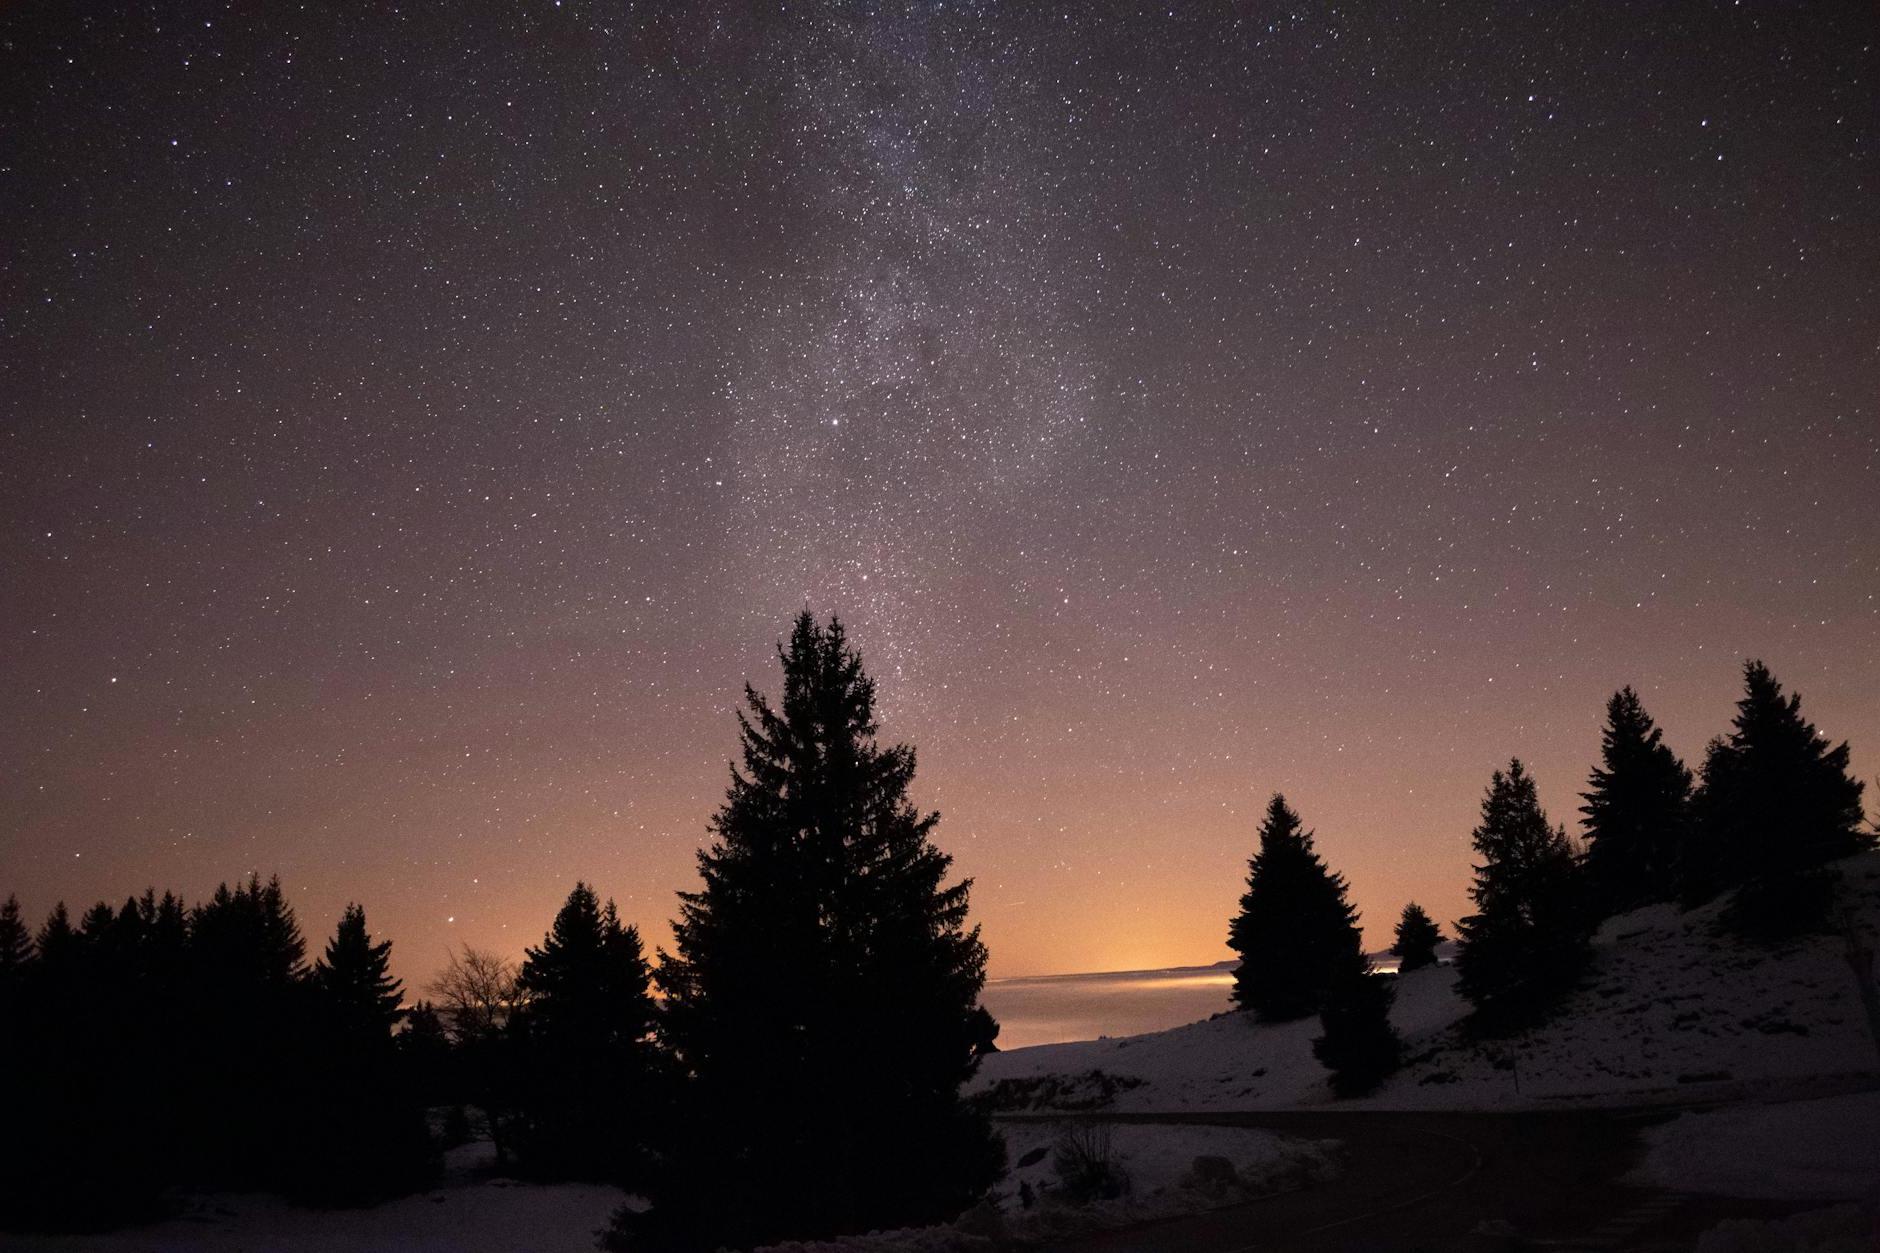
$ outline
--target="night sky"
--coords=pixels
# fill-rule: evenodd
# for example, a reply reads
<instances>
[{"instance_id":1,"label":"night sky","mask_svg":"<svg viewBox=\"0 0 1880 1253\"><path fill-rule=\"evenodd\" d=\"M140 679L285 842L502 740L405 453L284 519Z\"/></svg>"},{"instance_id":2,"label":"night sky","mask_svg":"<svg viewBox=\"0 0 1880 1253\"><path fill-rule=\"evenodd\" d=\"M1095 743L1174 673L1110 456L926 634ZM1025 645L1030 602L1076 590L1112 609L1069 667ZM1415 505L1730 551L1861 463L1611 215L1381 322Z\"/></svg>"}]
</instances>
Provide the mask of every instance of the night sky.
<instances>
[{"instance_id":1,"label":"night sky","mask_svg":"<svg viewBox=\"0 0 1880 1253\"><path fill-rule=\"evenodd\" d=\"M775 643L800 608L842 615L880 684L886 735L920 750L915 792L973 891L996 976L1218 960L1267 795L1293 799L1381 944L1407 898L1447 921L1466 911L1470 831L1490 770L1521 754L1555 818L1572 821L1609 691L1632 682L1688 759L1728 723L1744 656L1763 656L1868 779L1880 772L1880 21L1872 5L1513 5L588 4L497 5L5 5L0 23L0 879L34 915L158 884L200 899L224 878L280 872L314 940L357 898L414 984L461 941L520 955L582 876L660 944L725 781L741 683L776 688Z\"/></svg>"}]
</instances>

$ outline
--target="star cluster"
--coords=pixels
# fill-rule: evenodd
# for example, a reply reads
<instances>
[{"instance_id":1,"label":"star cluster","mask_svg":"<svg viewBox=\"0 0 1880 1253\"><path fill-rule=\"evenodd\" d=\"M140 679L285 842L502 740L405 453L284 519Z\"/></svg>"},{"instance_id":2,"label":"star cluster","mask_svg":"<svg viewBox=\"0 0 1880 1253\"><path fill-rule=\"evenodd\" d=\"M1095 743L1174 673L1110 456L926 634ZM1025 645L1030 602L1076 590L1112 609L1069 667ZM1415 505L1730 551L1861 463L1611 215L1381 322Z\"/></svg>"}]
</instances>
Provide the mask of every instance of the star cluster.
<instances>
[{"instance_id":1,"label":"star cluster","mask_svg":"<svg viewBox=\"0 0 1880 1253\"><path fill-rule=\"evenodd\" d=\"M1607 693L1632 682L1687 758L1727 722L1743 656L1764 656L1869 777L1880 767L1880 258L1875 17L1859 5L1790 14L1726 4L1587 12L1495 2L1340 8L970 3L531 3L498 7L11 6L0 14L0 403L1 881L30 907L280 871L312 932L359 898L414 982L460 941L518 952L583 876L659 942L723 784L741 683L773 684L775 640L799 607L842 614L880 682L887 733L921 749L917 789L974 892L997 974L1213 961L1267 794L1287 792L1379 936L1410 897L1445 921L1464 911L1469 830L1488 771L1521 754L1556 819L1572 820Z\"/></svg>"}]
</instances>

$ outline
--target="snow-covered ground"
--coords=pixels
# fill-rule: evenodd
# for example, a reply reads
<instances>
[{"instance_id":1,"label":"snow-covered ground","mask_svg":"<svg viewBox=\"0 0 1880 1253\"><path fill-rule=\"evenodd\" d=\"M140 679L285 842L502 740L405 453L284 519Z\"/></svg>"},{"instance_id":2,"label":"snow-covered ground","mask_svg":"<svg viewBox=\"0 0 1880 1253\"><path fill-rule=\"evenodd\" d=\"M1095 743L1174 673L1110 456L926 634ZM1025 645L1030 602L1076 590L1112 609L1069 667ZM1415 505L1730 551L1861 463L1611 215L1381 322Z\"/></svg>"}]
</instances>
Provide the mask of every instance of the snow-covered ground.
<instances>
[{"instance_id":1,"label":"snow-covered ground","mask_svg":"<svg viewBox=\"0 0 1880 1253\"><path fill-rule=\"evenodd\" d=\"M825 1242L787 1242L757 1253L971 1253L993 1247L994 1239L1042 1243L1079 1232L1126 1225L1207 1209L1333 1177L1340 1171L1337 1142L1303 1140L1252 1129L1194 1126L1115 1125L1066 1127L1045 1123L1004 1124L1010 1171L987 1204L951 1225L860 1236ZM1124 1195L1080 1204L1067 1201L1054 1161L1059 1138L1068 1133L1096 1137L1127 1183ZM1022 1189L1033 1198L1028 1207L1021 1198Z\"/></svg>"},{"instance_id":2,"label":"snow-covered ground","mask_svg":"<svg viewBox=\"0 0 1880 1253\"><path fill-rule=\"evenodd\" d=\"M1806 1101L1750 1103L1686 1114L1644 1132L1645 1154L1629 1182L1672 1190L1769 1201L1839 1201L1845 1204L1770 1219L1730 1219L1705 1232L1696 1243L1696 1253L1869 1253L1880 1246L1880 1092L1859 1092Z\"/></svg>"},{"instance_id":3,"label":"snow-covered ground","mask_svg":"<svg viewBox=\"0 0 1880 1253\"><path fill-rule=\"evenodd\" d=\"M1880 1091L1777 1104L1753 1104L1686 1114L1645 1133L1646 1155L1633 1176L1641 1183L1672 1189L1745 1198L1829 1201L1880 1201Z\"/></svg>"},{"instance_id":4,"label":"snow-covered ground","mask_svg":"<svg viewBox=\"0 0 1880 1253\"><path fill-rule=\"evenodd\" d=\"M535 1185L489 1175L490 1147L485 1140L452 1152L439 1187L378 1206L351 1210L304 1209L264 1194L212 1194L193 1198L180 1216L154 1224L96 1235L6 1235L0 1245L12 1253L550 1253L594 1253L597 1233L628 1196L616 1188L577 1184ZM1338 1172L1337 1145L1236 1128L1119 1126L1109 1130L1108 1152L1127 1184L1126 1195L1085 1205L1067 1204L1052 1152L1062 1128L1046 1122L1004 1126L1011 1172L988 1205L958 1224L862 1237L827 1244L778 1246L793 1250L851 1250L872 1253L960 1253L988 1248L991 1233L1035 1239L1191 1212L1330 1177ZM1193 1176L1197 1157L1217 1158L1205 1178ZM1020 1202L1021 1184L1028 1185L1032 1205Z\"/></svg>"},{"instance_id":5,"label":"snow-covered ground","mask_svg":"<svg viewBox=\"0 0 1880 1253\"><path fill-rule=\"evenodd\" d=\"M1696 1244L1694 1253L1872 1253L1877 1239L1874 1218L1857 1205L1848 1204L1816 1210L1812 1210L1773 1220L1727 1220L1701 1235Z\"/></svg>"},{"instance_id":6,"label":"snow-covered ground","mask_svg":"<svg viewBox=\"0 0 1880 1253\"><path fill-rule=\"evenodd\" d=\"M1488 1108L1527 1104L1665 1102L1785 1091L1801 1095L1880 1083L1880 1064L1839 935L1809 936L1769 948L1741 942L1721 932L1717 903L1689 913L1658 905L1607 921L1596 938L1593 965L1582 986L1545 1027L1507 1041L1472 1042L1459 1027L1468 1006L1455 991L1453 969L1441 966L1400 977L1393 1019L1406 1041L1409 1064L1365 1105L1388 1108ZM1107 1076L1115 1095L1094 1104L1124 1112L1312 1107L1332 1100L1309 1042L1321 1031L1316 1019L1265 1027L1237 1013L1153 1034L1012 1050L987 1059L974 1090L1000 1086L1015 1107L1026 1107L1027 1086L1049 1075L1076 1081L1058 1085L1089 1092L1099 1086L1090 1071ZM1870 942L1880 940L1880 853L1843 861L1844 897Z\"/></svg>"},{"instance_id":7,"label":"snow-covered ground","mask_svg":"<svg viewBox=\"0 0 1880 1253\"><path fill-rule=\"evenodd\" d=\"M384 1253L595 1253L596 1235L627 1197L619 1188L578 1184L535 1185L486 1175L491 1146L484 1140L451 1152L439 1187L371 1208L342 1210L304 1209L265 1194L212 1194L192 1199L181 1216L147 1226L86 1235L5 1235L0 1246L14 1253Z\"/></svg>"}]
</instances>

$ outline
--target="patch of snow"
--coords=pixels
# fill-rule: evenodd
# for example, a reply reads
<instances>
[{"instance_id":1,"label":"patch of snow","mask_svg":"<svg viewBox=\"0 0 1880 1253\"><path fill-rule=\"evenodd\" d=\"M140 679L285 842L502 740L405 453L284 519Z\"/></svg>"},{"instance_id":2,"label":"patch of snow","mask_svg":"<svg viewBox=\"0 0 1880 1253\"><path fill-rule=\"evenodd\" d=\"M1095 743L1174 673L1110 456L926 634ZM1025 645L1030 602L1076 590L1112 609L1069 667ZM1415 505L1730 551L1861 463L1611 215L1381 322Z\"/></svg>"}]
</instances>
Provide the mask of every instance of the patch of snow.
<instances>
[{"instance_id":1,"label":"patch of snow","mask_svg":"<svg viewBox=\"0 0 1880 1253\"><path fill-rule=\"evenodd\" d=\"M1646 1156L1633 1175L1637 1181L1666 1188L1746 1198L1814 1200L1880 1200L1880 1091L1803 1101L1748 1105L1684 1115L1645 1132Z\"/></svg>"},{"instance_id":2,"label":"patch of snow","mask_svg":"<svg viewBox=\"0 0 1880 1253\"><path fill-rule=\"evenodd\" d=\"M1329 1177L1337 1150L1336 1142L1303 1140L1257 1129L1198 1125L1107 1123L1115 1160L1129 1178L1131 1197L1144 1198L1184 1186L1198 1156L1220 1157L1232 1163L1243 1190L1252 1195L1294 1186L1308 1179ZM1001 1203L1016 1203L1020 1182L1027 1182L1042 1196L1048 1197L1057 1187L1051 1151L1063 1127L1049 1122L1024 1122L1002 1126L1012 1170L994 1193ZM1028 1168L1015 1164L1043 1149L1045 1153Z\"/></svg>"},{"instance_id":3,"label":"patch of snow","mask_svg":"<svg viewBox=\"0 0 1880 1253\"><path fill-rule=\"evenodd\" d=\"M271 1253L512 1253L523 1248L535 1253L593 1253L597 1234L626 1197L618 1188L578 1184L536 1185L492 1179L482 1184L438 1189L362 1210L309 1210L263 1195L212 1194L195 1199L183 1215L154 1225L79 1236L9 1235L8 1249L24 1253L197 1253L267 1250Z\"/></svg>"},{"instance_id":4,"label":"patch of snow","mask_svg":"<svg viewBox=\"0 0 1880 1253\"><path fill-rule=\"evenodd\" d=\"M1115 1199L1078 1204L1065 1199L1053 1162L1053 1148L1064 1127L1046 1121L1003 1125L1010 1170L987 1202L952 1225L875 1233L819 1242L788 1242L763 1248L756 1253L978 1253L1012 1243L1041 1244L1081 1233L1191 1213L1336 1176L1340 1168L1336 1141L1306 1141L1254 1129L1198 1126L1106 1124L1112 1159L1127 1178L1128 1193ZM1231 1183L1196 1177L1197 1158L1217 1158L1216 1170L1231 1171ZM1027 1208L1019 1198L1024 1184L1035 1199Z\"/></svg>"},{"instance_id":5,"label":"patch of snow","mask_svg":"<svg viewBox=\"0 0 1880 1253\"><path fill-rule=\"evenodd\" d=\"M1868 1253L1880 1244L1880 1230L1873 1219L1855 1205L1843 1205L1772 1220L1726 1220L1699 1236L1694 1253Z\"/></svg>"},{"instance_id":6,"label":"patch of snow","mask_svg":"<svg viewBox=\"0 0 1880 1253\"><path fill-rule=\"evenodd\" d=\"M644 1204L616 1187L585 1184L533 1184L486 1174L495 1159L488 1141L475 1141L446 1153L444 1178L437 1187L365 1209L307 1209L267 1194L213 1193L189 1196L179 1215L150 1225L82 1235L8 1234L4 1245L9 1253L329 1253L555 1253L594 1253L597 1233L623 1203Z\"/></svg>"}]
</instances>

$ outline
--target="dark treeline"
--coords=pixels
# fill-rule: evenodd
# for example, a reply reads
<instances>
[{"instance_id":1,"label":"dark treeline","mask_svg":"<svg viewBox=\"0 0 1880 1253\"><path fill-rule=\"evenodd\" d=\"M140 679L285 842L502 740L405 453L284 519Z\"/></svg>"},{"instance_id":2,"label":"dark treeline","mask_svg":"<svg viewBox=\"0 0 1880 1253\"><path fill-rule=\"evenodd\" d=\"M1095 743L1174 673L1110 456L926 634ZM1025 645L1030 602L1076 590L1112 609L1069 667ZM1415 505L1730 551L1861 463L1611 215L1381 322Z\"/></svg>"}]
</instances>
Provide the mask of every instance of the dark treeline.
<instances>
[{"instance_id":1,"label":"dark treeline","mask_svg":"<svg viewBox=\"0 0 1880 1253\"><path fill-rule=\"evenodd\" d=\"M193 905L154 891L71 918L60 904L35 931L11 898L0 909L0 1096L10 1120L0 1143L0 1221L17 1226L97 1226L157 1213L172 1186L271 1189L312 1204L364 1204L426 1185L444 1149L484 1124L502 1168L530 1178L613 1181L652 1198L649 1213L622 1211L602 1242L619 1250L705 1250L946 1220L971 1204L1002 1172L1000 1141L958 1094L998 1032L980 1003L986 949L967 922L969 882L949 883L950 861L930 840L938 817L912 806L913 750L877 743L873 687L837 621L821 627L805 613L779 652L784 686L776 703L747 686L729 789L699 856L700 887L681 894L674 950L649 963L637 930L581 882L519 965L466 947L410 1006L361 907L349 906L313 956L278 881L251 879ZM1712 741L1696 774L1679 761L1631 688L1609 701L1599 760L1582 795L1583 846L1550 821L1521 760L1493 773L1474 833L1473 913L1456 923L1458 982L1486 1033L1530 1026L1577 983L1602 916L1658 901L1694 906L1729 892L1722 921L1748 937L1775 937L1823 925L1834 894L1832 861L1871 845L1845 744L1830 745L1760 663L1750 662L1731 732ZM1396 982L1372 970L1344 878L1325 864L1299 814L1278 794L1268 805L1229 942L1239 955L1234 1002L1265 1022L1319 1018L1315 1051L1340 1095L1372 1090L1398 1066L1402 1047L1389 1018ZM1405 975L1435 964L1443 929L1413 902L1397 922L1393 950Z\"/></svg>"},{"instance_id":2,"label":"dark treeline","mask_svg":"<svg viewBox=\"0 0 1880 1253\"><path fill-rule=\"evenodd\" d=\"M1576 852L1563 827L1551 826L1520 760L1492 778L1473 839L1479 861L1470 895L1477 912L1458 923L1460 988L1475 1006L1478 1025L1492 1031L1530 1025L1575 985L1588 960L1591 935L1602 918L1642 905L1674 901L1691 908L1731 893L1721 921L1742 937L1766 941L1821 928L1829 922L1836 877L1827 864L1872 846L1873 833L1863 829L1862 784L1848 773L1849 745L1831 743L1802 715L1800 697L1784 691L1763 662L1748 661L1731 730L1710 741L1696 777L1672 752L1634 690L1625 687L1608 701L1599 761L1581 795L1584 847Z\"/></svg>"},{"instance_id":3,"label":"dark treeline","mask_svg":"<svg viewBox=\"0 0 1880 1253\"><path fill-rule=\"evenodd\" d=\"M313 961L278 881L251 879L190 908L172 893L94 907L74 924L61 904L35 934L10 898L0 912L0 1103L10 1116L0 1147L0 1226L105 1226L162 1212L166 1188L270 1189L311 1204L365 1204L428 1184L444 1149L484 1123L502 1169L529 1178L616 1182L654 1200L650 1213L622 1211L604 1242L638 1250L712 1249L945 1220L969 1206L1003 1171L1002 1148L986 1116L962 1103L958 1090L993 1044L998 1027L979 1004L987 953L967 919L970 882L947 882L951 860L930 841L938 818L911 805L914 751L877 743L873 687L837 621L821 627L805 612L779 653L784 683L777 704L748 687L730 788L699 858L701 888L681 895L675 950L650 967L637 930L581 882L519 965L466 947L409 1007L361 908L349 906Z\"/></svg>"},{"instance_id":4,"label":"dark treeline","mask_svg":"<svg viewBox=\"0 0 1880 1253\"><path fill-rule=\"evenodd\" d=\"M0 911L0 1064L9 1127L0 1144L7 1221L28 1226L108 1223L153 1212L162 1187L181 1181L277 1190L308 1201L351 1203L408 1190L427 1179L434 1159L422 1108L410 1095L393 1037L401 990L386 974L387 944L372 942L361 910L349 907L322 955L309 964L300 928L276 881L249 880L189 909L174 894L149 891L115 908L100 902L74 923L60 904L31 938L12 898Z\"/></svg>"},{"instance_id":5,"label":"dark treeline","mask_svg":"<svg viewBox=\"0 0 1880 1253\"><path fill-rule=\"evenodd\" d=\"M1730 732L1711 741L1696 775L1677 757L1631 687L1608 701L1599 761L1581 795L1584 842L1577 848L1564 827L1552 824L1539 802L1535 781L1519 758L1492 774L1472 840L1477 859L1470 896L1476 911L1456 923L1458 987L1474 1006L1474 1028L1490 1035L1534 1025L1575 985L1590 959L1591 937L1602 918L1648 904L1672 901L1693 908L1730 893L1721 921L1742 937L1769 940L1817 929L1829 923L1836 877L1828 863L1872 846L1874 833L1863 828L1862 784L1848 773L1849 747L1823 737L1764 665L1750 660ZM1372 970L1358 947L1358 918L1346 900L1346 882L1323 863L1297 813L1277 794L1268 809L1228 943L1238 954L1233 1000L1265 1022L1319 1015L1324 1033L1314 1045L1336 1091L1347 1095L1373 1088L1398 1065L1399 1045L1388 1020L1393 985ZM1442 929L1413 902L1398 921L1392 951L1405 974L1436 963Z\"/></svg>"},{"instance_id":6,"label":"dark treeline","mask_svg":"<svg viewBox=\"0 0 1880 1253\"><path fill-rule=\"evenodd\" d=\"M529 947L519 968L493 954L465 947L432 982L429 999L417 1001L399 1041L425 1105L447 1109L444 1139L457 1142L469 1136L466 1107L479 1112L501 1170L527 1178L634 1184L643 1179L673 1112L674 1076L656 1041L657 1009L650 992L650 973L637 928L622 923L612 900L603 903L589 884L576 883L539 946Z\"/></svg>"},{"instance_id":7,"label":"dark treeline","mask_svg":"<svg viewBox=\"0 0 1880 1253\"><path fill-rule=\"evenodd\" d=\"M298 921L277 880L252 879L187 910L173 892L94 906L75 925L61 903L34 935L12 897L0 909L0 1074L13 1131L0 1145L8 1187L0 1216L15 1225L56 1227L111 1223L158 1213L160 1193L172 1184L272 1190L314 1204L365 1204L425 1186L435 1176L439 1150L470 1134L459 1117L432 1132L428 1109L482 1110L507 1167L536 1178L627 1181L646 1168L647 1149L668 1110L672 1078L651 1044L655 1012L639 937L584 884L577 884L539 948L530 948L520 971L470 951L438 979L447 1009L422 1000L407 1010L401 985L388 974L391 942L372 939L362 907L348 906L321 955L309 962Z\"/></svg>"}]
</instances>

